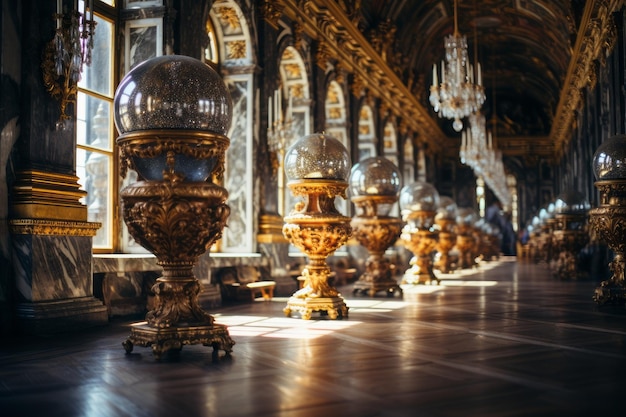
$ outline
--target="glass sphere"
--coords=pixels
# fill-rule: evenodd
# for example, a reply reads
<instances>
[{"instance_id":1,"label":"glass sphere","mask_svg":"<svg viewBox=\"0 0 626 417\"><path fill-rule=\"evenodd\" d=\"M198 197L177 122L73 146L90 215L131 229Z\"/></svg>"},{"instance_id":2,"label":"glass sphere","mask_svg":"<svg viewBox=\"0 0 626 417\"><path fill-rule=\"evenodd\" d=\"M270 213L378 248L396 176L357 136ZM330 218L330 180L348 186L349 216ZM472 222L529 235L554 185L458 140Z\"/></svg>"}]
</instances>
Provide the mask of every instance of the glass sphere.
<instances>
[{"instance_id":1,"label":"glass sphere","mask_svg":"<svg viewBox=\"0 0 626 417\"><path fill-rule=\"evenodd\" d=\"M400 172L397 166L388 159L381 157L371 157L363 160L353 166L351 172L349 180L349 191L351 196L361 196L376 195L393 196L398 194L401 186L401 181Z\"/></svg>"},{"instance_id":2,"label":"glass sphere","mask_svg":"<svg viewBox=\"0 0 626 417\"><path fill-rule=\"evenodd\" d=\"M469 207L462 207L457 209L457 215L456 220L458 225L467 226L471 226L475 224L479 217L474 209Z\"/></svg>"},{"instance_id":3,"label":"glass sphere","mask_svg":"<svg viewBox=\"0 0 626 417\"><path fill-rule=\"evenodd\" d=\"M447 196L440 196L439 203L437 210L436 219L444 219L455 220L457 215L457 206L455 202L451 197Z\"/></svg>"},{"instance_id":4,"label":"glass sphere","mask_svg":"<svg viewBox=\"0 0 626 417\"><path fill-rule=\"evenodd\" d=\"M582 193L574 190L570 190L559 194L555 202L555 213L560 214L585 214L590 208L590 204Z\"/></svg>"},{"instance_id":5,"label":"glass sphere","mask_svg":"<svg viewBox=\"0 0 626 417\"><path fill-rule=\"evenodd\" d=\"M604 141L597 149L593 157L593 169L596 180L603 180L626 179L626 135L616 135Z\"/></svg>"},{"instance_id":6,"label":"glass sphere","mask_svg":"<svg viewBox=\"0 0 626 417\"><path fill-rule=\"evenodd\" d=\"M222 135L226 134L230 128L232 119L232 103L230 94L220 75L208 65L191 57L179 55L166 55L147 60L132 69L121 81L115 93L114 104L115 113L114 118L115 124L120 134L136 131L159 129L178 129L207 131Z\"/></svg>"},{"instance_id":7,"label":"glass sphere","mask_svg":"<svg viewBox=\"0 0 626 417\"><path fill-rule=\"evenodd\" d=\"M434 186L429 183L418 181L403 187L400 193L399 204L402 212L425 211L436 211L440 204L438 192Z\"/></svg>"},{"instance_id":8,"label":"glass sphere","mask_svg":"<svg viewBox=\"0 0 626 417\"><path fill-rule=\"evenodd\" d=\"M346 148L340 141L333 137L322 133L320 133L305 136L296 141L288 150L286 154L284 163L286 176L290 180L314 179L327 180L338 180L347 181L350 174L351 165L350 157Z\"/></svg>"}]
</instances>

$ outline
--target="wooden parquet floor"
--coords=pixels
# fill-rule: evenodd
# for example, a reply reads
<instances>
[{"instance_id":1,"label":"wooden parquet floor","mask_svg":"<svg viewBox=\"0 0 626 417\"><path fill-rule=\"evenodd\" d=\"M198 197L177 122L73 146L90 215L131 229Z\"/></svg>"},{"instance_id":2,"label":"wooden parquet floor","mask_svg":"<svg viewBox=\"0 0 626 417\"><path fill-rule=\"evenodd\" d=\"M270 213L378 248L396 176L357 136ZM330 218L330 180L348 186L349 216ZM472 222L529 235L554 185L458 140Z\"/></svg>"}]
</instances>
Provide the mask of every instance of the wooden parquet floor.
<instances>
[{"instance_id":1,"label":"wooden parquet floor","mask_svg":"<svg viewBox=\"0 0 626 417\"><path fill-rule=\"evenodd\" d=\"M121 345L128 334L129 320L116 320L108 326L76 334L3 341L0 350L0 415L4 417L36 416L55 417L299 416L306 417L480 416L485 417L532 416L626 416L626 309L617 306L597 307L591 300L596 281L563 281L553 278L545 265L515 262L514 258L503 258L472 271L443 276L442 285L405 287L404 298L353 296L350 286L340 288L350 309L347 320L330 320L316 316L311 320L284 317L285 298L227 306L211 311L218 323L226 324L235 343L232 356L213 363L211 349L200 345L185 346L180 354L155 361L149 348L137 347L127 355Z\"/></svg>"}]
</instances>

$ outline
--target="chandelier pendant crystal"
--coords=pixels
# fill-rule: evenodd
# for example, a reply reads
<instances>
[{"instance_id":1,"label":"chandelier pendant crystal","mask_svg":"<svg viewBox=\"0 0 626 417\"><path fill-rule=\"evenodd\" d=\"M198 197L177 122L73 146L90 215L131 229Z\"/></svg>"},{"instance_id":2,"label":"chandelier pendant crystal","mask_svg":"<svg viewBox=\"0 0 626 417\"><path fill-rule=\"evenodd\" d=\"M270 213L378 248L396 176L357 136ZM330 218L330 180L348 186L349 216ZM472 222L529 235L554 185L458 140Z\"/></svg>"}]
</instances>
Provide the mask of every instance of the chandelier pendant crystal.
<instances>
[{"instance_id":1,"label":"chandelier pendant crystal","mask_svg":"<svg viewBox=\"0 0 626 417\"><path fill-rule=\"evenodd\" d=\"M479 110L486 99L482 79L480 63L476 63L476 68L469 62L467 48L467 38L459 33L457 19L457 1L455 0L454 7L454 33L445 37L444 41L445 51L445 59L441 63L441 84L438 80L438 71L437 64L433 64L433 82L431 87L429 100L435 111L441 117L453 120L453 129L459 133L463 127L462 119Z\"/></svg>"},{"instance_id":2,"label":"chandelier pendant crystal","mask_svg":"<svg viewBox=\"0 0 626 417\"><path fill-rule=\"evenodd\" d=\"M486 132L486 123L484 115L480 112L474 112L469 117L469 127L464 130L461 135L461 146L459 154L462 163L471 167L477 176L482 178L502 204L507 208L510 204L511 200L510 193L508 189L501 151L494 148L492 132Z\"/></svg>"}]
</instances>

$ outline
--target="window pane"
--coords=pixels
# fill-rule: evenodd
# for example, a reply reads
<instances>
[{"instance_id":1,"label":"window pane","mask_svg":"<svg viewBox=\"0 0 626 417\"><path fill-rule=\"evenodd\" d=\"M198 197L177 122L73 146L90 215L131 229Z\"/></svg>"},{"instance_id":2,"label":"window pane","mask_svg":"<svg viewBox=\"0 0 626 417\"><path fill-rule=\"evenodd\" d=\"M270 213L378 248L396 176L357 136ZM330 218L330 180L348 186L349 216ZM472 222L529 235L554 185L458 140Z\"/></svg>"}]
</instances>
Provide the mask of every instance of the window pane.
<instances>
[{"instance_id":1,"label":"window pane","mask_svg":"<svg viewBox=\"0 0 626 417\"><path fill-rule=\"evenodd\" d=\"M77 177L79 175L79 184L88 194L86 198L83 202L87 206L89 222L100 222L102 225L93 239L93 246L101 248L111 248L111 236L112 214L110 210L111 205L110 200L110 170L112 165L111 157L106 154L98 152L90 152L80 148L77 149L76 164Z\"/></svg>"},{"instance_id":2,"label":"window pane","mask_svg":"<svg viewBox=\"0 0 626 417\"><path fill-rule=\"evenodd\" d=\"M96 23L94 38L94 46L92 52L92 62L90 66L85 65L79 83L79 87L88 89L108 97L113 97L112 78L112 66L113 36L113 24L97 15L93 15Z\"/></svg>"},{"instance_id":3,"label":"window pane","mask_svg":"<svg viewBox=\"0 0 626 417\"><path fill-rule=\"evenodd\" d=\"M111 103L80 92L77 95L77 130L76 132L78 145L85 145L108 151L112 151L111 118Z\"/></svg>"}]
</instances>

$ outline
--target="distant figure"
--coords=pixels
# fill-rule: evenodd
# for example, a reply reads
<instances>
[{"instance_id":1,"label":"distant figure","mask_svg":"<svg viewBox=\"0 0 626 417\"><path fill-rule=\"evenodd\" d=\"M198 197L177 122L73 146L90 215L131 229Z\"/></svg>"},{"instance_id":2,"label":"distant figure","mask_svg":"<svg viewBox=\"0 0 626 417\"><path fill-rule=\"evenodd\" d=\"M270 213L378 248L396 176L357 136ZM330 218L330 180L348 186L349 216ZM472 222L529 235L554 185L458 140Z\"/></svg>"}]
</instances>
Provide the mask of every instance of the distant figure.
<instances>
[{"instance_id":1,"label":"distant figure","mask_svg":"<svg viewBox=\"0 0 626 417\"><path fill-rule=\"evenodd\" d=\"M491 205L489 205L486 211L485 216L486 221L497 227L501 229L501 219L502 205L498 200L494 200Z\"/></svg>"},{"instance_id":2,"label":"distant figure","mask_svg":"<svg viewBox=\"0 0 626 417\"><path fill-rule=\"evenodd\" d=\"M503 212L501 203L495 198L490 206L487 208L485 216L486 221L499 229L501 236L501 247L500 249L503 255L512 256L516 255L516 247L517 237L514 231L511 221L511 214L507 212Z\"/></svg>"},{"instance_id":3,"label":"distant figure","mask_svg":"<svg viewBox=\"0 0 626 417\"><path fill-rule=\"evenodd\" d=\"M516 256L517 237L512 225L511 218L511 213L506 212L501 216L502 224L502 239L501 250L503 255L512 256Z\"/></svg>"}]
</instances>

